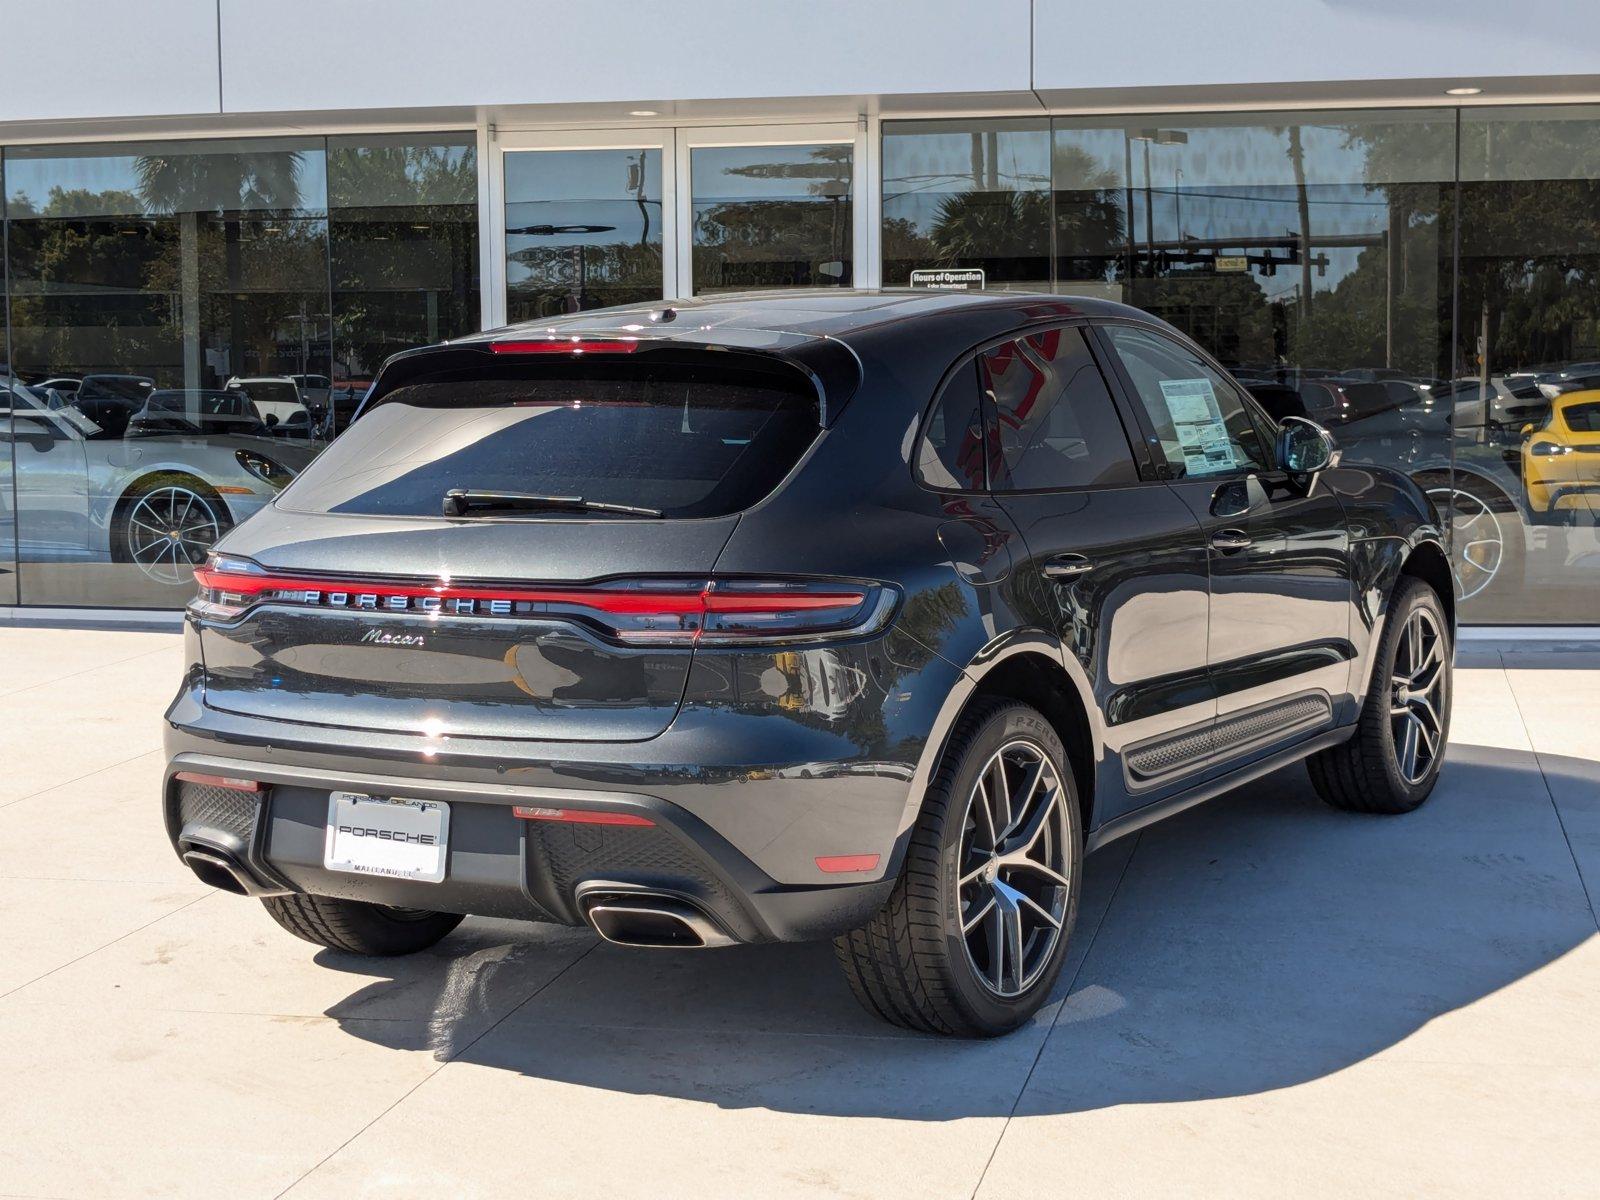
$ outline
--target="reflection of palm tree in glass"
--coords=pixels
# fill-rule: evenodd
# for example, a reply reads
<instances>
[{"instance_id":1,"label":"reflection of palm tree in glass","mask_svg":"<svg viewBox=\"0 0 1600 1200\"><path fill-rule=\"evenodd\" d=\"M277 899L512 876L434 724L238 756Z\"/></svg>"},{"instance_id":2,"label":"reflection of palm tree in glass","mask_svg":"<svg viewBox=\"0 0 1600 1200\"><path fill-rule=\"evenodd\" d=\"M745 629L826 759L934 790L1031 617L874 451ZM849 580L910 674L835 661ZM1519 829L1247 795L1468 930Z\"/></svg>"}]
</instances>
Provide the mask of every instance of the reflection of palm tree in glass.
<instances>
[{"instance_id":1,"label":"reflection of palm tree in glass","mask_svg":"<svg viewBox=\"0 0 1600 1200\"><path fill-rule=\"evenodd\" d=\"M942 265L952 265L959 261L992 259L1021 253L1042 256L1048 248L1050 203L1049 192L999 190L962 193L946 197L940 204L931 231L932 242Z\"/></svg>"},{"instance_id":2,"label":"reflection of palm tree in glass","mask_svg":"<svg viewBox=\"0 0 1600 1200\"><path fill-rule=\"evenodd\" d=\"M301 207L300 181L304 160L299 152L272 151L259 154L217 153L139 156L134 166L141 197L151 212L156 214L190 211L293 210Z\"/></svg>"},{"instance_id":3,"label":"reflection of palm tree in glass","mask_svg":"<svg viewBox=\"0 0 1600 1200\"><path fill-rule=\"evenodd\" d=\"M180 237L190 244L183 256L198 259L198 214L214 214L222 217L225 292L228 298L230 371L243 370L242 353L248 338L244 307L239 298L243 284L241 264L241 213L252 211L288 215L301 207L302 155L298 152L271 151L260 153L188 153L140 156L134 163L140 196L149 213L180 215ZM190 315L183 323L186 330L199 328L199 294L184 294L183 307ZM185 346L185 359L196 362L199 347ZM193 371L186 371L185 386L197 384Z\"/></svg>"},{"instance_id":4,"label":"reflection of palm tree in glass","mask_svg":"<svg viewBox=\"0 0 1600 1200\"><path fill-rule=\"evenodd\" d=\"M752 179L792 180L797 182L796 197L752 197L696 205L695 238L697 248L708 253L696 254L694 283L696 291L733 286L780 286L818 282L811 277L814 265L832 261L842 265L832 283L847 284L850 264L848 205L850 200L853 148L846 144L809 147L804 161L766 161L723 167L721 174ZM816 199L829 201L827 231L818 228Z\"/></svg>"},{"instance_id":5,"label":"reflection of palm tree in glass","mask_svg":"<svg viewBox=\"0 0 1600 1200\"><path fill-rule=\"evenodd\" d=\"M994 187L948 195L938 206L928 237L937 266L985 266L991 282L1029 282L1041 285L1050 278L1051 222L1054 218L1056 254L1062 259L1061 279L1104 278L1116 270L1124 234L1124 215L1115 190L1116 178L1099 168L1090 156L1076 147L1056 147L1052 172L1056 181L1072 181L1072 189L1053 193L1042 187Z\"/></svg>"}]
</instances>

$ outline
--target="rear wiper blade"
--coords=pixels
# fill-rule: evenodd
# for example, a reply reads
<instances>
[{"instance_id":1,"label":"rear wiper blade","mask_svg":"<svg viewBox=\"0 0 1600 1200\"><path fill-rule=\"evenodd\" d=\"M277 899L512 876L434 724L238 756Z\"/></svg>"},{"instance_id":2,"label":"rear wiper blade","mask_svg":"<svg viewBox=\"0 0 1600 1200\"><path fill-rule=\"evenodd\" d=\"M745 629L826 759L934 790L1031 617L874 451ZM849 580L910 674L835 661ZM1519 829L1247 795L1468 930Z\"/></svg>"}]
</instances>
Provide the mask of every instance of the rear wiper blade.
<instances>
[{"instance_id":1,"label":"rear wiper blade","mask_svg":"<svg viewBox=\"0 0 1600 1200\"><path fill-rule=\"evenodd\" d=\"M623 514L657 518L664 516L662 510L641 506L588 500L584 497L465 489L451 489L443 496L443 511L446 516L463 516L474 510L494 510L498 509L533 510L586 511Z\"/></svg>"}]
</instances>

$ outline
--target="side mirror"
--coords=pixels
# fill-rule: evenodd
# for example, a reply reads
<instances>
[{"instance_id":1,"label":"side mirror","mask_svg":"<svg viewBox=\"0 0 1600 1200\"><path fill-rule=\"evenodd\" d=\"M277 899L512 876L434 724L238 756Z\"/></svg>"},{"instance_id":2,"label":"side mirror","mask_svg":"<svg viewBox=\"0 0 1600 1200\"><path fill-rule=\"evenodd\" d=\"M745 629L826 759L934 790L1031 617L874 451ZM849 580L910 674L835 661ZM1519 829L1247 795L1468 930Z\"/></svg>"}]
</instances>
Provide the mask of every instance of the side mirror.
<instances>
[{"instance_id":1,"label":"side mirror","mask_svg":"<svg viewBox=\"0 0 1600 1200\"><path fill-rule=\"evenodd\" d=\"M1304 417L1288 417L1283 420L1276 446L1277 466L1289 475L1310 481L1317 473L1336 465L1338 455L1332 435L1318 423Z\"/></svg>"}]
</instances>

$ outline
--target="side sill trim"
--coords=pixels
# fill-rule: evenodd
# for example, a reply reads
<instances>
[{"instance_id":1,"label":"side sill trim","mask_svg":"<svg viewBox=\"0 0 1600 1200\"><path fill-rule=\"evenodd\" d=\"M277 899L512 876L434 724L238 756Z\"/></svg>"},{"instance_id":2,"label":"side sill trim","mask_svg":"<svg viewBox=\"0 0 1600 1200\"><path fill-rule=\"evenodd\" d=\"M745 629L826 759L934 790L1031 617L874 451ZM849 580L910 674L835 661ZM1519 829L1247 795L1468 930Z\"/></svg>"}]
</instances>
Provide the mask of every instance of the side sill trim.
<instances>
[{"instance_id":1,"label":"side sill trim","mask_svg":"<svg viewBox=\"0 0 1600 1200\"><path fill-rule=\"evenodd\" d=\"M1160 820L1211 799L1240 785L1304 758L1316 752L1347 741L1355 732L1355 726L1351 725L1327 731L1213 780L1206 781L1193 788L1127 813L1098 827L1087 839L1085 852L1090 853L1121 837L1138 831Z\"/></svg>"}]
</instances>

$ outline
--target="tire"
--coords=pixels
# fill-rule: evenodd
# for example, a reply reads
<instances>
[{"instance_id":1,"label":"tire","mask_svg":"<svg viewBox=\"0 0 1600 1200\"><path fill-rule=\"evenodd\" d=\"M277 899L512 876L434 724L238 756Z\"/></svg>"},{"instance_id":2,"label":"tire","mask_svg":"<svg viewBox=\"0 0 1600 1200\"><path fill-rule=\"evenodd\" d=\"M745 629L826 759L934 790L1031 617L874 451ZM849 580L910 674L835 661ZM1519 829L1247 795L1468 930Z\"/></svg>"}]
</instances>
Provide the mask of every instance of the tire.
<instances>
[{"instance_id":1,"label":"tire","mask_svg":"<svg viewBox=\"0 0 1600 1200\"><path fill-rule=\"evenodd\" d=\"M140 479L117 504L111 530L111 555L114 562L135 564L146 577L163 584L186 585L191 582L193 568L203 563L210 547L232 526L231 518L219 494L199 479L176 472L165 472ZM160 536L164 529L178 537Z\"/></svg>"},{"instance_id":2,"label":"tire","mask_svg":"<svg viewBox=\"0 0 1600 1200\"><path fill-rule=\"evenodd\" d=\"M1307 767L1315 790L1329 805L1346 811L1379 814L1398 814L1413 811L1429 797L1436 783L1448 740L1452 690L1452 646L1449 627L1440 598L1426 583L1403 576L1393 598L1373 667L1372 678L1352 739L1308 758ZM1404 702L1397 693L1402 676L1408 680ZM1422 667L1414 666L1420 655L1425 660Z\"/></svg>"},{"instance_id":3,"label":"tire","mask_svg":"<svg viewBox=\"0 0 1600 1200\"><path fill-rule=\"evenodd\" d=\"M301 939L335 950L357 955L390 957L420 952L438 943L463 920L463 915L422 910L394 908L353 900L297 894L262 898L266 910L282 927Z\"/></svg>"},{"instance_id":4,"label":"tire","mask_svg":"<svg viewBox=\"0 0 1600 1200\"><path fill-rule=\"evenodd\" d=\"M1083 840L1077 792L1067 757L1055 730L1037 710L1018 702L992 701L975 706L958 722L924 800L901 873L885 907L863 927L835 939L835 952L857 999L871 1012L891 1024L929 1033L975 1037L1002 1035L1026 1022L1045 1002L1060 973L1078 908ZM985 813L998 814L1001 775L1010 791L1009 820L984 821ZM1007 862L993 865L989 847L997 842ZM1023 794L1036 765L1038 786Z\"/></svg>"}]
</instances>

